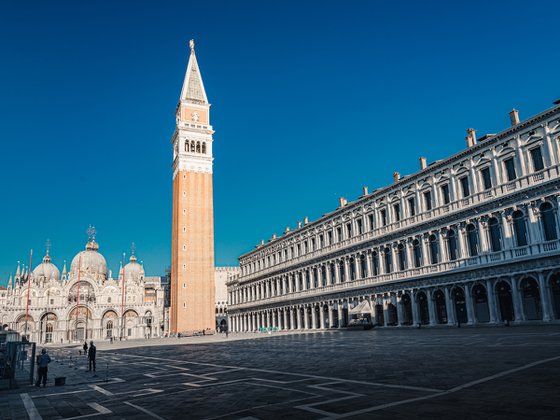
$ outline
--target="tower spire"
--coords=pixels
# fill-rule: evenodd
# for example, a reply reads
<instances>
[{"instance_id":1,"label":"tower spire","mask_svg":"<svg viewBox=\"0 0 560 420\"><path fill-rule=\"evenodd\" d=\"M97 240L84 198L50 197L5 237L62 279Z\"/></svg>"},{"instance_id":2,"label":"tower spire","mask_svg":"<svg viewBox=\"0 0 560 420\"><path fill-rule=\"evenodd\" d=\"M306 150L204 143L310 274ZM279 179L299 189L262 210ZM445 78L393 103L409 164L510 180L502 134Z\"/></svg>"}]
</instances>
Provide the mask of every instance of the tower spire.
<instances>
[{"instance_id":1,"label":"tower spire","mask_svg":"<svg viewBox=\"0 0 560 420\"><path fill-rule=\"evenodd\" d=\"M180 102L183 102L199 104L208 104L208 101L196 57L194 46L194 41L192 38L189 42L190 51L190 55L182 89L180 98Z\"/></svg>"}]
</instances>

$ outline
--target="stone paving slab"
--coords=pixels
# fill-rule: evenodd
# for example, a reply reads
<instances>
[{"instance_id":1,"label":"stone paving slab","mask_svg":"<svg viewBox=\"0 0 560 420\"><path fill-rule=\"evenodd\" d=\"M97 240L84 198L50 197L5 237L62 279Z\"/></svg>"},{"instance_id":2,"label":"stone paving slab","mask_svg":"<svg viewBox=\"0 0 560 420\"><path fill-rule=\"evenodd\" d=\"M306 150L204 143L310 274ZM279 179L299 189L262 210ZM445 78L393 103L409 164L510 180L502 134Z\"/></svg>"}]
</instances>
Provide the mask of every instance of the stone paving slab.
<instances>
[{"instance_id":1,"label":"stone paving slab","mask_svg":"<svg viewBox=\"0 0 560 420\"><path fill-rule=\"evenodd\" d=\"M223 418L244 419L306 418L432 418L436 419L489 418L558 418L560 402L556 397L560 382L560 326L542 327L434 329L376 329L369 331L333 331L298 334L279 334L267 336L213 337L158 346L151 339L146 347L141 342L110 345L103 343L98 346L98 373L87 372L85 356L76 357L76 348L68 347L49 349L54 361L50 370L51 384L55 375L67 377L66 386L41 388L27 386L0 394L0 419L29 418L29 407L24 406L21 394L28 394L40 417L46 419L62 419L87 417L128 419Z\"/></svg>"}]
</instances>

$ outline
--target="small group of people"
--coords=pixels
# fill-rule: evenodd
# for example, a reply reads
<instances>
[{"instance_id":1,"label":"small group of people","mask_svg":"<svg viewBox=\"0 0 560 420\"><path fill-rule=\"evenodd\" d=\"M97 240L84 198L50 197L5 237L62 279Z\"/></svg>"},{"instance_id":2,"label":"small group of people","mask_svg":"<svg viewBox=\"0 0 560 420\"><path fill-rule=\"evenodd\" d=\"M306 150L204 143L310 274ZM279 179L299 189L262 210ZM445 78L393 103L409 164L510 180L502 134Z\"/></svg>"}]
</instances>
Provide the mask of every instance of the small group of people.
<instances>
[{"instance_id":1,"label":"small group of people","mask_svg":"<svg viewBox=\"0 0 560 420\"><path fill-rule=\"evenodd\" d=\"M42 381L43 387L46 387L48 369L48 365L51 361L51 359L47 352L46 348L42 348L40 356L37 356L38 378L34 386L40 387ZM84 342L83 349L88 358L88 371L96 371L96 347L92 341L90 341L89 348L87 342Z\"/></svg>"}]
</instances>

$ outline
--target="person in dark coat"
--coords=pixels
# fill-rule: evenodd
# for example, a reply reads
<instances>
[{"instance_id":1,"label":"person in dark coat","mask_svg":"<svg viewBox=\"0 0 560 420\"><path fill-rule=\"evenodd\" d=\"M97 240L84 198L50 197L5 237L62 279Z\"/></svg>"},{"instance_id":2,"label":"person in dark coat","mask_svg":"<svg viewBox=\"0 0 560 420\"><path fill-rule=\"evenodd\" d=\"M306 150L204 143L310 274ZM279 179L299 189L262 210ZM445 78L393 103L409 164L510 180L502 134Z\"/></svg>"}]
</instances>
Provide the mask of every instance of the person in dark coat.
<instances>
[{"instance_id":1,"label":"person in dark coat","mask_svg":"<svg viewBox=\"0 0 560 420\"><path fill-rule=\"evenodd\" d=\"M89 364L89 368L88 371L91 371L93 365L93 370L95 373L96 369L96 348L93 342L94 341L90 341L90 345L88 353Z\"/></svg>"},{"instance_id":2,"label":"person in dark coat","mask_svg":"<svg viewBox=\"0 0 560 420\"><path fill-rule=\"evenodd\" d=\"M88 356L88 347L87 342L88 341L84 342L83 348L84 352L84 355Z\"/></svg>"},{"instance_id":3,"label":"person in dark coat","mask_svg":"<svg viewBox=\"0 0 560 420\"><path fill-rule=\"evenodd\" d=\"M50 357L47 352L45 348L42 348L41 355L37 357L38 369L38 379L35 385L39 387L42 380L43 383L43 387L46 387L48 367L48 365L51 361Z\"/></svg>"}]
</instances>

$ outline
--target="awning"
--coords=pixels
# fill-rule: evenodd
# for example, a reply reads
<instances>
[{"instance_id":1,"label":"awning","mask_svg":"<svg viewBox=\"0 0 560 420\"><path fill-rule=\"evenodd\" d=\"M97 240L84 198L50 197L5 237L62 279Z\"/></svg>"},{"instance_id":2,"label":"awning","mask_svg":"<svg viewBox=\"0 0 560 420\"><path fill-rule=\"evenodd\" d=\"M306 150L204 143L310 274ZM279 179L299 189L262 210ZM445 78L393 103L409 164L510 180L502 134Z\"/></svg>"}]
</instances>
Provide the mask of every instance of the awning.
<instances>
[{"instance_id":1,"label":"awning","mask_svg":"<svg viewBox=\"0 0 560 420\"><path fill-rule=\"evenodd\" d=\"M349 314L354 315L364 314L368 314L372 313L372 309L369 301L368 300L364 300L359 304L355 307L349 310Z\"/></svg>"}]
</instances>

